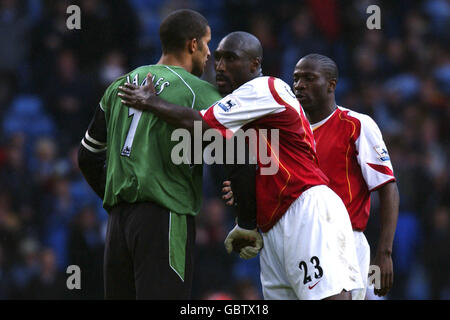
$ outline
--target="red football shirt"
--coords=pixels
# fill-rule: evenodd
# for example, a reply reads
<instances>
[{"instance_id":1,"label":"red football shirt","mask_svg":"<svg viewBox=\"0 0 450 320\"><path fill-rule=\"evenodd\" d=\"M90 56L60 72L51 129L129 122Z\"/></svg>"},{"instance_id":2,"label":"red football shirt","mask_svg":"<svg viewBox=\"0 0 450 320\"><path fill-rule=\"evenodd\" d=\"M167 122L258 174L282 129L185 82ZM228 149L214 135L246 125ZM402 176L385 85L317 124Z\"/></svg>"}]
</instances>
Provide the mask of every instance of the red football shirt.
<instances>
[{"instance_id":1,"label":"red football shirt","mask_svg":"<svg viewBox=\"0 0 450 320\"><path fill-rule=\"evenodd\" d=\"M319 169L311 127L300 105L288 85L280 79L269 77L259 77L246 83L228 95L206 110L200 111L200 113L209 126L220 131L223 136L230 137L240 129L254 129L257 137L256 142L250 142L250 147L257 150L258 171L256 177L257 223L262 232L266 232L277 222L290 206L304 191L313 186L327 184L328 180L324 173ZM270 162L265 161L264 156L270 156ZM278 170L268 170L274 167Z\"/></svg>"},{"instance_id":2,"label":"red football shirt","mask_svg":"<svg viewBox=\"0 0 450 320\"><path fill-rule=\"evenodd\" d=\"M320 167L330 180L329 187L341 197L347 209L354 230L364 231L369 217L370 205L370 192L395 179L392 166L387 149L378 126L369 116L340 107L338 107L330 117L312 125Z\"/></svg>"}]
</instances>

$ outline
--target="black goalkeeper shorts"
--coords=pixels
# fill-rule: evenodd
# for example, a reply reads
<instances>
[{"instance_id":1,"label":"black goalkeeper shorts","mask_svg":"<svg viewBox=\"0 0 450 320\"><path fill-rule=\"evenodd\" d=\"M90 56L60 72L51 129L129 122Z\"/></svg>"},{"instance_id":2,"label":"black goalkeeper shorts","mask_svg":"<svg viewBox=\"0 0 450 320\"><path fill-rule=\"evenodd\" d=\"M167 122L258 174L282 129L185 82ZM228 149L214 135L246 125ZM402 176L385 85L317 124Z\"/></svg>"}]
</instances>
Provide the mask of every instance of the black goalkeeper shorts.
<instances>
[{"instance_id":1,"label":"black goalkeeper shorts","mask_svg":"<svg viewBox=\"0 0 450 320\"><path fill-rule=\"evenodd\" d=\"M150 202L131 204L121 204L113 208L109 213L104 258L104 286L106 299L189 299L192 285L193 269L193 253L195 241L195 226L194 217L189 215L180 215L172 213L167 209Z\"/></svg>"}]
</instances>

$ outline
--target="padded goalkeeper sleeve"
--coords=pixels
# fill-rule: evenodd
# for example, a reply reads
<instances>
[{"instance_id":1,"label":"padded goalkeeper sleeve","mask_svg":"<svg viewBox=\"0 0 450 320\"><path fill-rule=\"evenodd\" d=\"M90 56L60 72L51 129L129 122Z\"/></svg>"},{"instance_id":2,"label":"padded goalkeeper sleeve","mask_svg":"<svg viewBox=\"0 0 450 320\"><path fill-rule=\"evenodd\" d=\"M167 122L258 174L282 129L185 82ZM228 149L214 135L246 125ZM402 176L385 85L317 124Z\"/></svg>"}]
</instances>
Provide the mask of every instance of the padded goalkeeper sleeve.
<instances>
[{"instance_id":1,"label":"padded goalkeeper sleeve","mask_svg":"<svg viewBox=\"0 0 450 320\"><path fill-rule=\"evenodd\" d=\"M106 169L105 164L106 156L106 152L98 153L93 153L81 145L78 152L78 164L81 172L88 183L91 187L102 200L104 198L106 179Z\"/></svg>"},{"instance_id":2,"label":"padded goalkeeper sleeve","mask_svg":"<svg viewBox=\"0 0 450 320\"><path fill-rule=\"evenodd\" d=\"M245 144L245 164L237 164L237 151L235 154L234 164L228 165L225 166L226 175L231 182L231 188L233 192L234 200L237 205L234 207L237 218L238 225L242 228L247 229L254 229L257 227L256 210L256 164L251 164L251 155L247 144Z\"/></svg>"},{"instance_id":3,"label":"padded goalkeeper sleeve","mask_svg":"<svg viewBox=\"0 0 450 320\"><path fill-rule=\"evenodd\" d=\"M106 129L106 124L104 112L98 107L92 120L81 142L78 153L78 164L79 168L87 182L100 198L104 198L106 179L106 169L105 165L106 161L106 147L107 149L106 138L107 134Z\"/></svg>"}]
</instances>

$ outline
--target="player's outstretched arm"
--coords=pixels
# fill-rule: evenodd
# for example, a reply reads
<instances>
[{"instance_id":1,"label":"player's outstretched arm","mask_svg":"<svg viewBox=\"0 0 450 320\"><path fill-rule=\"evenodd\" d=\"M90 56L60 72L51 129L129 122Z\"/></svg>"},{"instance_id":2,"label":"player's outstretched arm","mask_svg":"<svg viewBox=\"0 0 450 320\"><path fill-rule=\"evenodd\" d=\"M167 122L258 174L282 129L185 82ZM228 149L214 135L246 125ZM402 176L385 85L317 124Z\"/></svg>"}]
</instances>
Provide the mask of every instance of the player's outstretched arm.
<instances>
[{"instance_id":1,"label":"player's outstretched arm","mask_svg":"<svg viewBox=\"0 0 450 320\"><path fill-rule=\"evenodd\" d=\"M194 122L199 120L202 124L203 131L209 128L208 124L203 120L199 112L193 109L173 104L166 101L158 97L151 79L152 75L149 73L147 76L147 84L143 86L137 86L130 83L126 83L118 88L119 92L118 95L121 99L122 103L126 106L145 111L150 111L176 128L185 128L192 132L194 129Z\"/></svg>"},{"instance_id":2,"label":"player's outstretched arm","mask_svg":"<svg viewBox=\"0 0 450 320\"><path fill-rule=\"evenodd\" d=\"M385 296L391 288L393 284L393 264L391 255L393 242L397 223L399 207L399 194L396 182L394 181L388 183L380 188L378 190L380 202L380 221L381 227L374 264L380 267L381 274L380 289L375 289L374 293L379 296Z\"/></svg>"}]
</instances>

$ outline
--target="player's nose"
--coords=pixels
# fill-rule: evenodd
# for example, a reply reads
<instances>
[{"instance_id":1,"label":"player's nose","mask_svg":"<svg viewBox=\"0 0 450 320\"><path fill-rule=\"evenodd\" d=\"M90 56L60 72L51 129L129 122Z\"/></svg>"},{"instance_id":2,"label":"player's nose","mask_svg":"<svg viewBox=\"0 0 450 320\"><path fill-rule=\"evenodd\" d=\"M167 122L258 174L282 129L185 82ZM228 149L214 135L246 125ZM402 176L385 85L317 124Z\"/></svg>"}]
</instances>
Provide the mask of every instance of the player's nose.
<instances>
[{"instance_id":1,"label":"player's nose","mask_svg":"<svg viewBox=\"0 0 450 320\"><path fill-rule=\"evenodd\" d=\"M294 90L298 91L299 90L304 90L306 87L303 81L299 80L295 81L294 82Z\"/></svg>"},{"instance_id":2,"label":"player's nose","mask_svg":"<svg viewBox=\"0 0 450 320\"><path fill-rule=\"evenodd\" d=\"M219 71L224 71L225 69L224 63L222 58L221 57L218 61L216 58L215 63L215 68L216 72Z\"/></svg>"}]
</instances>

